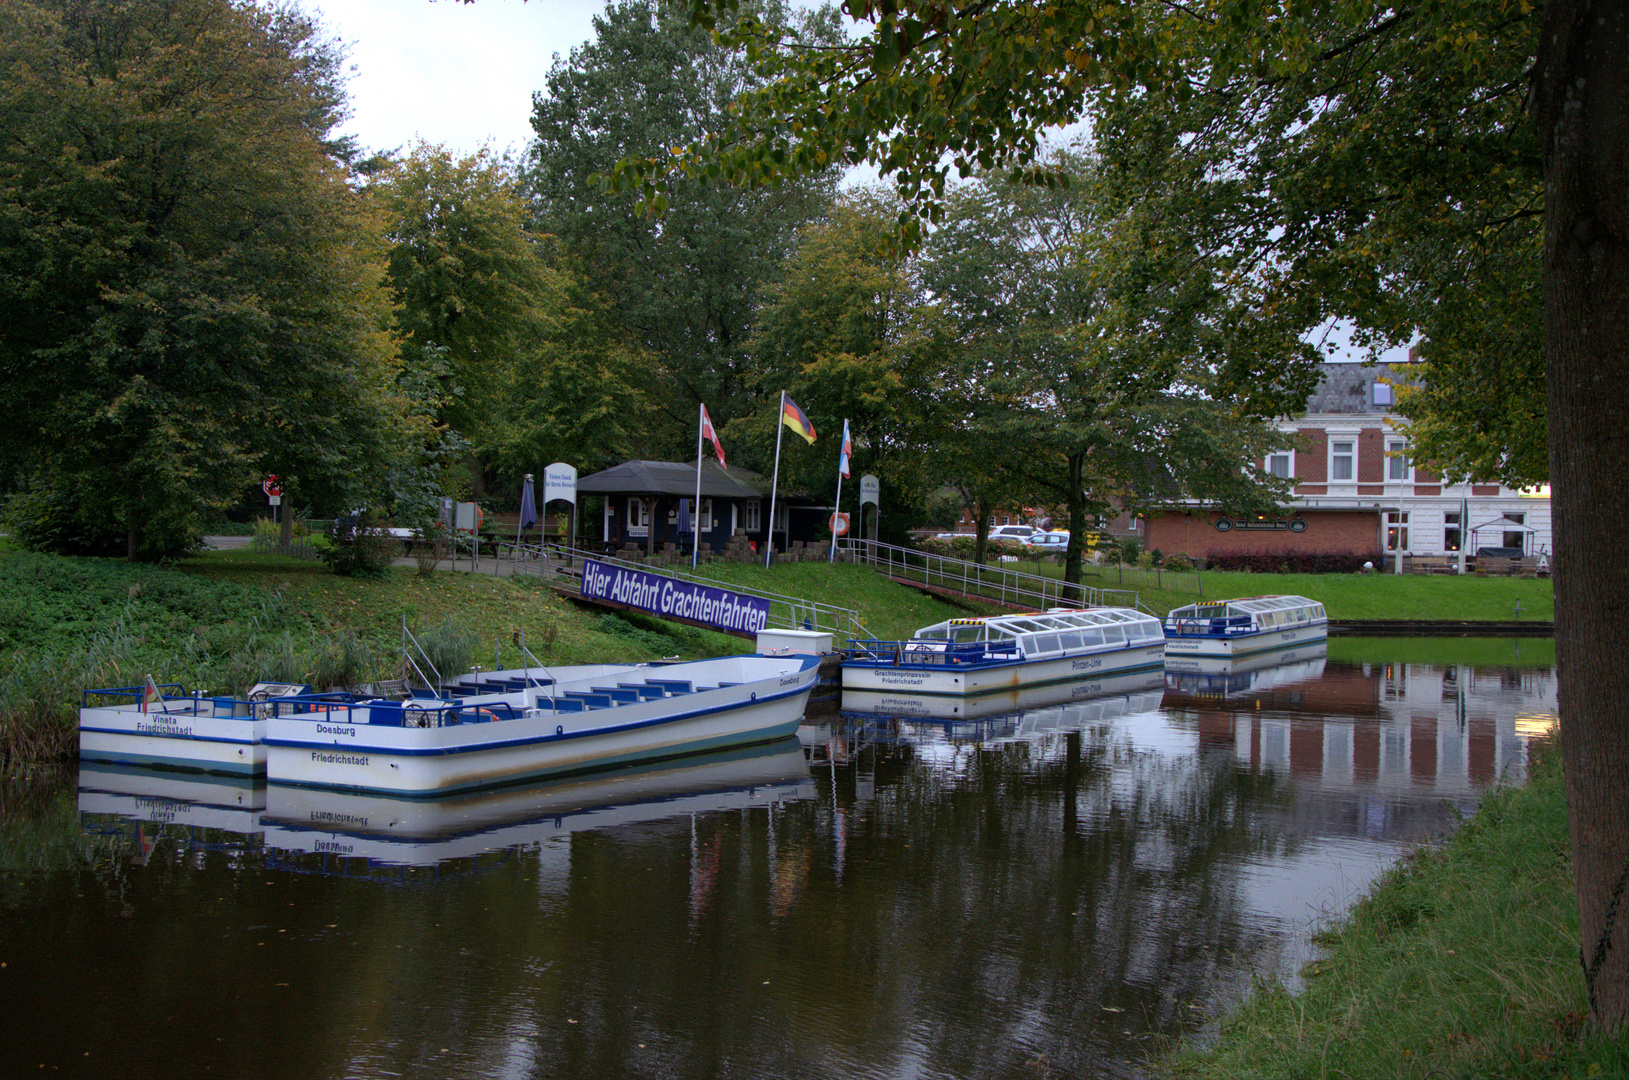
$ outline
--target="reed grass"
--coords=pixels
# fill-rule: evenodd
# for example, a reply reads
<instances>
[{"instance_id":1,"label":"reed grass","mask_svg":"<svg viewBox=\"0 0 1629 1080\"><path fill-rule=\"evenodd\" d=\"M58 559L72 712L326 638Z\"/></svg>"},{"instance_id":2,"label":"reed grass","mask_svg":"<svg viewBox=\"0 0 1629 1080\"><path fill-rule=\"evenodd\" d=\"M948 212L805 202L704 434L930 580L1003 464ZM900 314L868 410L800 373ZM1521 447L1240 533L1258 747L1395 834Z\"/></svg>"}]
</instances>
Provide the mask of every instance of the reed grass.
<instances>
[{"instance_id":1,"label":"reed grass","mask_svg":"<svg viewBox=\"0 0 1629 1080\"><path fill-rule=\"evenodd\" d=\"M1402 860L1341 920L1316 937L1326 955L1303 969L1305 988L1295 993L1278 984L1260 985L1250 1002L1220 1022L1209 1040L1183 1046L1153 1065L1155 1075L1186 1080L1301 1078L1477 1078L1629 1076L1629 1041L1587 1036L1582 1027L1585 1006L1560 756L1553 750L1542 755L1524 788L1498 790L1439 848L1422 848Z\"/></svg>"}]
</instances>

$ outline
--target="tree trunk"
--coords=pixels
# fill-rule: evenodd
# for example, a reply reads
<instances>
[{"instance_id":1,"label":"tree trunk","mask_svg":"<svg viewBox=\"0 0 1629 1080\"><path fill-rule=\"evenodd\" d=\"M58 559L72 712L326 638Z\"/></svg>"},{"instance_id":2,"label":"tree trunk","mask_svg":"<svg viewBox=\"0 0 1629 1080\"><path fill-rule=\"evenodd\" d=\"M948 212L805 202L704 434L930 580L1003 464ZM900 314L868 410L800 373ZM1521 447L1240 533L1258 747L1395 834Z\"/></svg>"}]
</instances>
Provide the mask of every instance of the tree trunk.
<instances>
[{"instance_id":1,"label":"tree trunk","mask_svg":"<svg viewBox=\"0 0 1629 1080\"><path fill-rule=\"evenodd\" d=\"M1622 523L1629 519L1629 285L1629 44L1629 0L1549 0L1533 97L1545 158L1545 325L1549 405L1549 444L1555 548L1554 572L1559 704L1585 980L1592 1022L1606 1031L1629 1025L1629 709L1629 665L1625 628L1629 615L1629 558L1622 541Z\"/></svg>"}]
</instances>

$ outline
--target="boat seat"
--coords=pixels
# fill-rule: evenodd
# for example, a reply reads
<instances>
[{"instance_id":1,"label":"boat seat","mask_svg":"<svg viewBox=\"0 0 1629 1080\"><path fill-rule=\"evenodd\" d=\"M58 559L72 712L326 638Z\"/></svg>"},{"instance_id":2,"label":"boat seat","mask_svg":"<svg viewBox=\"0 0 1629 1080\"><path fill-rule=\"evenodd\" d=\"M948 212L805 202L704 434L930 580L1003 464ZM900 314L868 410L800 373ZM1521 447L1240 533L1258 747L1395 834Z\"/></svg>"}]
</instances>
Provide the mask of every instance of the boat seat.
<instances>
[{"instance_id":1,"label":"boat seat","mask_svg":"<svg viewBox=\"0 0 1629 1080\"><path fill-rule=\"evenodd\" d=\"M665 692L662 687L645 684L625 684L618 684L621 688L634 691L641 700L659 699L665 696Z\"/></svg>"},{"instance_id":2,"label":"boat seat","mask_svg":"<svg viewBox=\"0 0 1629 1080\"><path fill-rule=\"evenodd\" d=\"M593 687L592 692L599 694L606 694L618 703L631 704L641 700L640 695L633 689L618 687L614 688L608 687Z\"/></svg>"},{"instance_id":3,"label":"boat seat","mask_svg":"<svg viewBox=\"0 0 1629 1080\"><path fill-rule=\"evenodd\" d=\"M596 693L585 691L569 691L561 697L565 699L572 699L582 701L584 709L607 708L613 706L613 700L608 694Z\"/></svg>"},{"instance_id":4,"label":"boat seat","mask_svg":"<svg viewBox=\"0 0 1629 1080\"><path fill-rule=\"evenodd\" d=\"M687 694L692 693L692 684L687 680L671 680L649 679L648 684L662 688L668 695Z\"/></svg>"}]
</instances>

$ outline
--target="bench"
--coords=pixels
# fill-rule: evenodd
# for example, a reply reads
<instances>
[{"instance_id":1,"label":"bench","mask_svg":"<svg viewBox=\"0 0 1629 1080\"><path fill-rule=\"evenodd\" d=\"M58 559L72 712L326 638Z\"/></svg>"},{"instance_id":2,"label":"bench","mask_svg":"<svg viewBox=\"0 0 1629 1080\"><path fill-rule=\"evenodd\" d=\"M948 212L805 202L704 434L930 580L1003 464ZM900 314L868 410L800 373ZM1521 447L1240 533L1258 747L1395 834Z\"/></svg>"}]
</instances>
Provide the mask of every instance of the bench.
<instances>
[{"instance_id":1,"label":"bench","mask_svg":"<svg viewBox=\"0 0 1629 1080\"><path fill-rule=\"evenodd\" d=\"M1458 556L1410 556L1405 559L1405 569L1407 573L1424 574L1449 574L1458 572Z\"/></svg>"}]
</instances>

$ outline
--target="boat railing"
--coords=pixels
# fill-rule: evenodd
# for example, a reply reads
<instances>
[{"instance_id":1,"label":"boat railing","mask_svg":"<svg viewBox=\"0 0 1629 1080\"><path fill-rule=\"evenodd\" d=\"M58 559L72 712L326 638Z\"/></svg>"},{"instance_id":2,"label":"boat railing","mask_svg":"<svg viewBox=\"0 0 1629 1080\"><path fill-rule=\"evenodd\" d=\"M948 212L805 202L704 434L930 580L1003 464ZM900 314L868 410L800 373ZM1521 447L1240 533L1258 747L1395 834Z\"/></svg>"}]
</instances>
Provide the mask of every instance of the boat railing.
<instances>
[{"instance_id":1,"label":"boat railing","mask_svg":"<svg viewBox=\"0 0 1629 1080\"><path fill-rule=\"evenodd\" d=\"M852 642L850 654L852 659L912 666L953 666L1013 660L1023 655L1016 644L999 642L938 643L926 644L921 641L896 641L869 639Z\"/></svg>"},{"instance_id":2,"label":"boat railing","mask_svg":"<svg viewBox=\"0 0 1629 1080\"><path fill-rule=\"evenodd\" d=\"M472 703L428 698L414 698L404 702L376 699L361 701L356 700L283 711L280 715L287 718L318 723L353 726L429 728L516 719L525 713L509 702L482 702Z\"/></svg>"},{"instance_id":3,"label":"boat railing","mask_svg":"<svg viewBox=\"0 0 1629 1080\"><path fill-rule=\"evenodd\" d=\"M1252 616L1193 618L1172 617L1167 620L1166 625L1172 632L1185 636L1227 636L1250 632L1254 628Z\"/></svg>"},{"instance_id":4,"label":"boat railing","mask_svg":"<svg viewBox=\"0 0 1629 1080\"><path fill-rule=\"evenodd\" d=\"M744 589L737 585L679 565L642 563L553 544L518 544L506 542L499 544L500 558L510 561L516 572L532 572L544 577L579 577L582 561L588 559L602 564L739 593L769 602L769 628L796 629L830 632L840 644L871 636L855 610L806 598L784 595L758 588Z\"/></svg>"},{"instance_id":5,"label":"boat railing","mask_svg":"<svg viewBox=\"0 0 1629 1080\"><path fill-rule=\"evenodd\" d=\"M248 719L277 717L326 709L343 708L357 702L356 695L342 691L325 691L271 698L262 700L206 694L200 691L188 692L178 683L158 684L160 699L147 710L164 715ZM82 691L81 708L130 708L139 706L146 690L145 686L90 689Z\"/></svg>"},{"instance_id":6,"label":"boat railing","mask_svg":"<svg viewBox=\"0 0 1629 1080\"><path fill-rule=\"evenodd\" d=\"M1119 606L1154 614L1133 590L1070 583L1059 578L1014 569L1005 564L989 565L875 541L841 538L839 557L874 569L898 580L920 583L932 589L1017 607L1045 610L1052 607Z\"/></svg>"}]
</instances>

